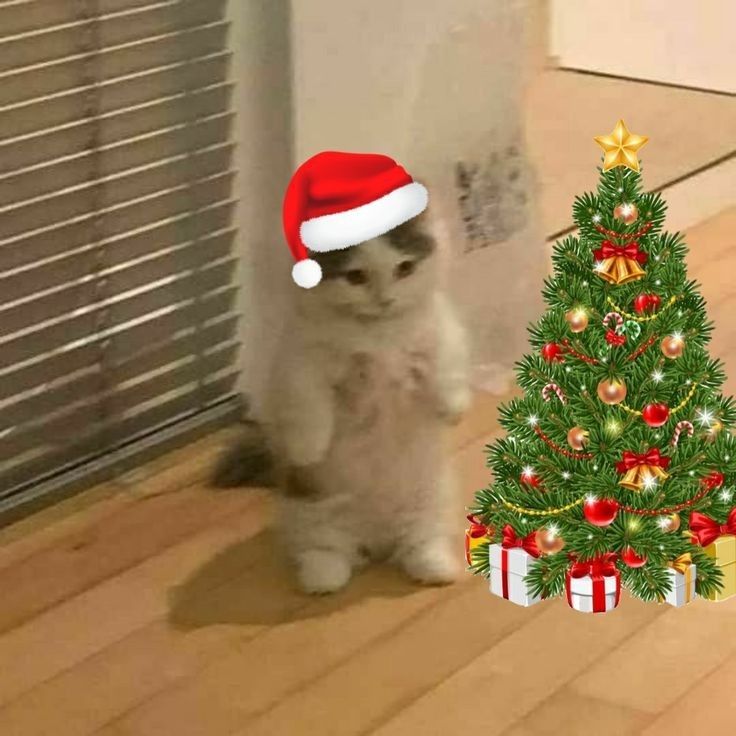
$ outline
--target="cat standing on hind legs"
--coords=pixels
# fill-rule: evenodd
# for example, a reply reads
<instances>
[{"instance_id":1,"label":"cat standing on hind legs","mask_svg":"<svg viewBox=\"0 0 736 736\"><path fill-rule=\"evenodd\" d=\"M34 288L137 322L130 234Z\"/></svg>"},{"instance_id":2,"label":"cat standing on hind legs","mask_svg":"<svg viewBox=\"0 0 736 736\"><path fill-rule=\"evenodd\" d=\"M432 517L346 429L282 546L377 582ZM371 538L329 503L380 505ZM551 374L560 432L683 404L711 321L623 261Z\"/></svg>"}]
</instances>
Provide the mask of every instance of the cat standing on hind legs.
<instances>
[{"instance_id":1,"label":"cat standing on hind legs","mask_svg":"<svg viewBox=\"0 0 736 736\"><path fill-rule=\"evenodd\" d=\"M427 203L426 190L393 161L379 155L321 154L307 162L309 186L298 170L287 193L284 209L285 232L298 261L293 271L296 282L309 287L299 291L275 353L264 409L264 429L273 460L280 501L278 518L302 588L309 593L329 593L346 585L355 569L372 559L388 559L402 566L413 579L430 584L449 583L459 571L462 556L454 540L452 518L458 514L443 444L446 425L456 422L470 403L466 338L438 284L436 247L422 213ZM334 204L339 187L349 191L337 210L324 214L318 193ZM252 472L228 468L231 479L244 479Z\"/></svg>"}]
</instances>

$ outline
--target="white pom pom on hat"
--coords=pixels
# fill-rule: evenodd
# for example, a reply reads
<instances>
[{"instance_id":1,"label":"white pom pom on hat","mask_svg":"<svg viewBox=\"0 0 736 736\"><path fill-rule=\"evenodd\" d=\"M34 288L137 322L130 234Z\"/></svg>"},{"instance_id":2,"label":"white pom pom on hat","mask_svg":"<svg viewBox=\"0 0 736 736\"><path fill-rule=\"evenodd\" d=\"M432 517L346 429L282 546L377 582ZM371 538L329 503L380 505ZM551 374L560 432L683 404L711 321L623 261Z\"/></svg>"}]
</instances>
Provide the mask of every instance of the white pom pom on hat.
<instances>
[{"instance_id":1,"label":"white pom pom on hat","mask_svg":"<svg viewBox=\"0 0 736 736\"><path fill-rule=\"evenodd\" d=\"M292 269L292 277L294 282L299 286L306 289L312 288L320 282L322 277L322 271L319 263L309 258L304 259L296 262Z\"/></svg>"},{"instance_id":2,"label":"white pom pom on hat","mask_svg":"<svg viewBox=\"0 0 736 736\"><path fill-rule=\"evenodd\" d=\"M293 281L302 288L313 288L321 281L322 273L319 264L309 257L308 249L315 252L326 252L350 247L382 235L421 213L427 208L428 196L426 188L417 182L394 160L384 155L327 151L317 154L300 166L294 174L286 191L283 206L283 226L286 239L295 261L292 273Z\"/></svg>"}]
</instances>

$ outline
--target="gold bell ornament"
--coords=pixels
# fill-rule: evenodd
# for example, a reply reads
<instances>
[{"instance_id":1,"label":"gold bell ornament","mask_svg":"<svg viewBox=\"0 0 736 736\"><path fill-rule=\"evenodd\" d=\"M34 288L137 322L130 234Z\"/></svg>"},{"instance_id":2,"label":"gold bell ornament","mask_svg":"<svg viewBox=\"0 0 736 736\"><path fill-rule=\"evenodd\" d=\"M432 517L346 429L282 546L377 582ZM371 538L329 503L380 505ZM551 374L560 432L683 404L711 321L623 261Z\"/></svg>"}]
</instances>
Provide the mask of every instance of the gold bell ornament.
<instances>
[{"instance_id":1,"label":"gold bell ornament","mask_svg":"<svg viewBox=\"0 0 736 736\"><path fill-rule=\"evenodd\" d=\"M640 267L647 262L647 254L639 249L639 244L635 241L631 241L623 245L616 244L610 240L604 240L600 248L594 251L594 256L597 262L595 270L600 277L610 283L617 285L624 284L643 278L646 272Z\"/></svg>"},{"instance_id":2,"label":"gold bell ornament","mask_svg":"<svg viewBox=\"0 0 736 736\"><path fill-rule=\"evenodd\" d=\"M618 474L623 474L623 478L619 481L619 485L633 491L639 491L650 488L654 485L664 482L669 476L666 470L670 463L670 458L661 455L659 449L651 448L647 453L637 454L627 450L623 452L622 460L617 463L616 467Z\"/></svg>"}]
</instances>

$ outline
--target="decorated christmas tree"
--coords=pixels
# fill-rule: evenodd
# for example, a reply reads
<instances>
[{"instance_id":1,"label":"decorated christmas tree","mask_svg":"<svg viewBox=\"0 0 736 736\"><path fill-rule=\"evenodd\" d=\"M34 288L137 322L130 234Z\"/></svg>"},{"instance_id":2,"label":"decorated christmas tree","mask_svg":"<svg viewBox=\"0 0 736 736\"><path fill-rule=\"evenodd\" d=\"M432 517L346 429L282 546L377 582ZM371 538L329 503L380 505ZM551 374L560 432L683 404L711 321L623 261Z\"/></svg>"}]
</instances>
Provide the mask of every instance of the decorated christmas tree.
<instances>
[{"instance_id":1,"label":"decorated christmas tree","mask_svg":"<svg viewBox=\"0 0 736 736\"><path fill-rule=\"evenodd\" d=\"M622 587L641 600L682 605L698 595L716 601L736 594L736 508L731 485L736 469L736 450L729 428L736 418L734 400L719 393L726 376L721 363L706 351L712 330L697 283L687 278L683 236L663 231L666 205L660 194L643 192L637 151L648 139L629 132L621 120L611 134L594 139L605 150L597 192L577 197L572 209L577 232L554 245L553 272L542 288L548 311L529 329L531 352L517 364L518 382L525 394L500 407L500 422L507 434L486 449L492 474L490 485L477 493L466 535L467 558L472 571L490 579L491 592L524 606L562 594L577 611L603 612L617 607Z\"/></svg>"}]
</instances>

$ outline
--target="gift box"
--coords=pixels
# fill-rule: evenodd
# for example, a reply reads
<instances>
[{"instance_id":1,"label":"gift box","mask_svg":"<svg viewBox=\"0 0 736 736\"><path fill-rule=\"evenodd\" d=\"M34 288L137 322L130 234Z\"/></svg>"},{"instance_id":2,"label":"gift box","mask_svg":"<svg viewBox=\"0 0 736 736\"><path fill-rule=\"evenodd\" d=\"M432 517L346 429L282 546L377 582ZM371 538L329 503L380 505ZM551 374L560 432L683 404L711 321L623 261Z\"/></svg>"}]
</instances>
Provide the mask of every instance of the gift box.
<instances>
[{"instance_id":1,"label":"gift box","mask_svg":"<svg viewBox=\"0 0 736 736\"><path fill-rule=\"evenodd\" d=\"M713 593L704 597L714 601L722 601L736 595L736 507L731 511L725 524L720 524L706 515L696 511L691 512L689 523L693 541L701 545L705 554L712 558L723 574L721 588Z\"/></svg>"},{"instance_id":2,"label":"gift box","mask_svg":"<svg viewBox=\"0 0 736 736\"><path fill-rule=\"evenodd\" d=\"M662 601L676 607L682 606L688 603L696 597L695 587L697 574L696 565L692 563L691 554L685 554L668 563L668 574L670 578L670 584L671 588Z\"/></svg>"},{"instance_id":3,"label":"gift box","mask_svg":"<svg viewBox=\"0 0 736 736\"><path fill-rule=\"evenodd\" d=\"M472 550L484 543L488 541L488 530L486 526L481 523L477 516L471 515L467 516L470 526L465 532L465 553L467 564L472 566Z\"/></svg>"},{"instance_id":4,"label":"gift box","mask_svg":"<svg viewBox=\"0 0 736 736\"><path fill-rule=\"evenodd\" d=\"M723 574L721 589L706 597L710 600L720 602L736 595L736 535L723 535L704 548L704 552L710 557L714 559L715 563L721 570Z\"/></svg>"},{"instance_id":5,"label":"gift box","mask_svg":"<svg viewBox=\"0 0 736 736\"><path fill-rule=\"evenodd\" d=\"M574 562L566 572L566 593L568 604L575 610L588 613L594 613L607 612L616 608L619 602L621 589L620 574L615 565L615 556L612 552L585 562Z\"/></svg>"},{"instance_id":6,"label":"gift box","mask_svg":"<svg viewBox=\"0 0 736 736\"><path fill-rule=\"evenodd\" d=\"M522 606L527 607L538 603L542 598L537 595L532 595L526 581L526 576L530 570L532 565L539 556L534 533L523 538L517 537L513 529L508 525L502 530L503 538L502 543L489 545L490 582L490 592Z\"/></svg>"},{"instance_id":7,"label":"gift box","mask_svg":"<svg viewBox=\"0 0 736 736\"><path fill-rule=\"evenodd\" d=\"M489 546L490 570L490 592L517 604L526 607L533 605L541 600L540 596L532 595L526 583L526 575L535 559L532 555L519 548L506 549L497 544Z\"/></svg>"}]
</instances>

